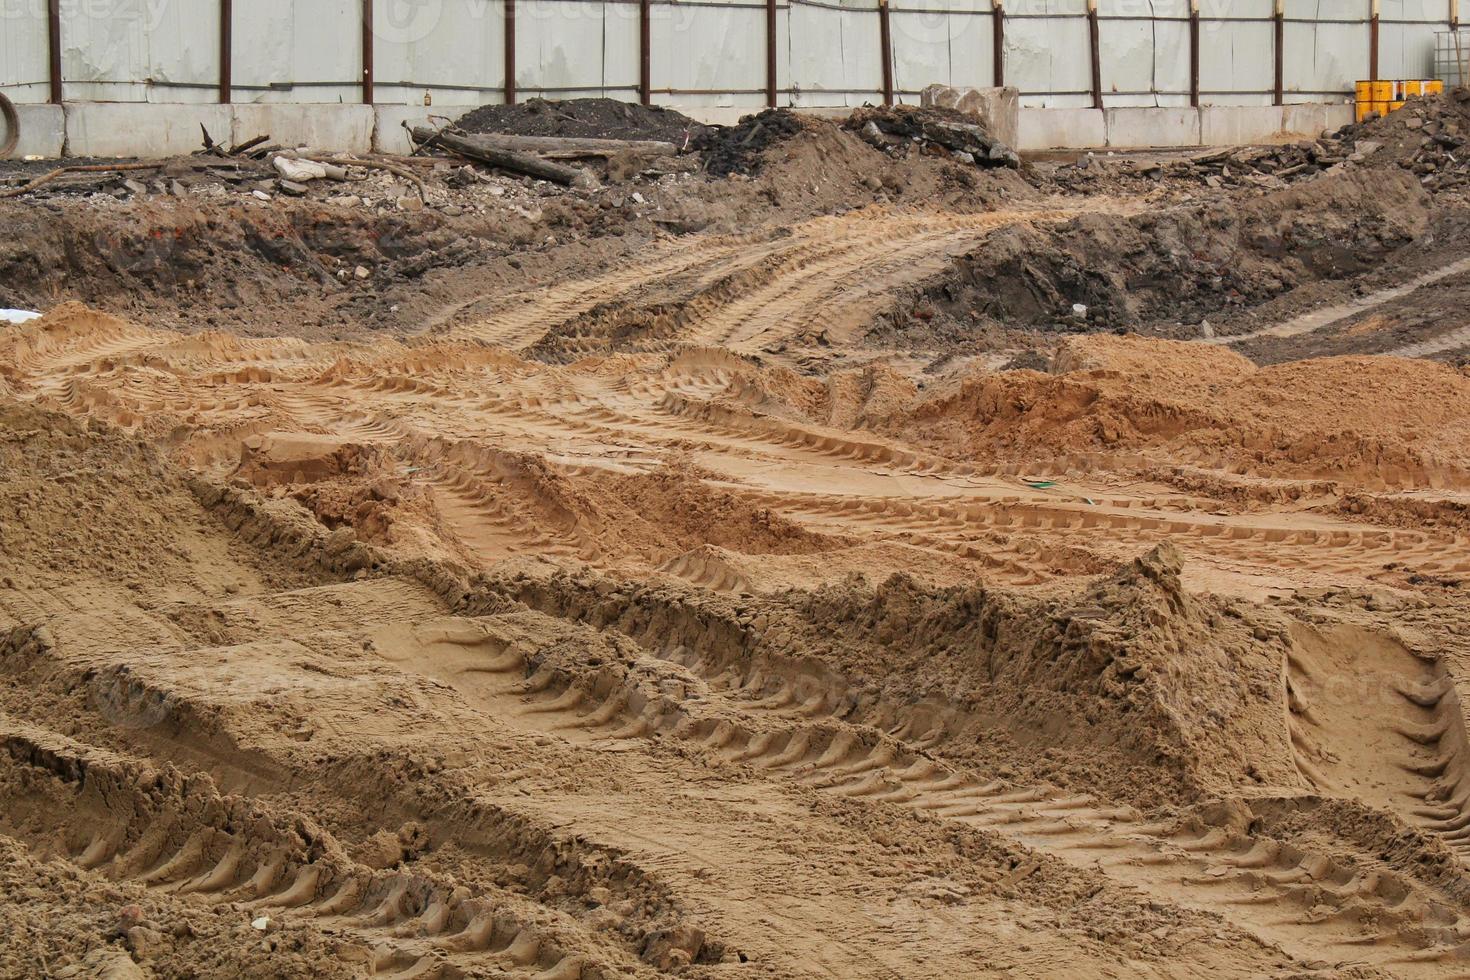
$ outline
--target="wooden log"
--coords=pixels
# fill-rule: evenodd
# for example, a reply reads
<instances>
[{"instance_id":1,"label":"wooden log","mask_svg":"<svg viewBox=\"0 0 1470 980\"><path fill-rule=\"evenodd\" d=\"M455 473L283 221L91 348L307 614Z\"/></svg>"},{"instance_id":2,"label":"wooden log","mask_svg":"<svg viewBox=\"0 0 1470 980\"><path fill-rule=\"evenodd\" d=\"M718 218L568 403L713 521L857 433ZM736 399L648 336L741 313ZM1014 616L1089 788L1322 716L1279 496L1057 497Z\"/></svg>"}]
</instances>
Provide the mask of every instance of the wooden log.
<instances>
[{"instance_id":1,"label":"wooden log","mask_svg":"<svg viewBox=\"0 0 1470 980\"><path fill-rule=\"evenodd\" d=\"M587 187L596 185L595 179L585 170L551 162L530 154L499 148L482 143L475 138L452 135L421 126L412 128L411 132L415 143L425 143L434 139L437 146L447 149L465 158L503 169L569 186Z\"/></svg>"}]
</instances>

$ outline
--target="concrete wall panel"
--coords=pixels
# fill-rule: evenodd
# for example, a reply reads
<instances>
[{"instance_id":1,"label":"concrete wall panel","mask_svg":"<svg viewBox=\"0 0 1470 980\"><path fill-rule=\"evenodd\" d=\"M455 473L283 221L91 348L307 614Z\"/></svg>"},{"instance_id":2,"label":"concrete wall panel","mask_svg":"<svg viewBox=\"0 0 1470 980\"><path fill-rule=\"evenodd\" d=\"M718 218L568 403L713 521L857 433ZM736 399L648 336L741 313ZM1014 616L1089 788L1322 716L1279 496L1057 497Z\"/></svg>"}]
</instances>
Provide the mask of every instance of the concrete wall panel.
<instances>
[{"instance_id":1,"label":"concrete wall panel","mask_svg":"<svg viewBox=\"0 0 1470 980\"><path fill-rule=\"evenodd\" d=\"M288 148L305 147L355 153L365 153L371 150L376 117L372 106L360 104L238 104L231 107L231 131L236 142L241 142L263 135L269 135L272 142Z\"/></svg>"},{"instance_id":2,"label":"concrete wall panel","mask_svg":"<svg viewBox=\"0 0 1470 980\"><path fill-rule=\"evenodd\" d=\"M1018 148L1022 150L1036 150L1073 147L1102 147L1107 145L1107 128L1105 112L1093 109L1041 108L1021 107L1018 119Z\"/></svg>"},{"instance_id":3,"label":"concrete wall panel","mask_svg":"<svg viewBox=\"0 0 1470 980\"><path fill-rule=\"evenodd\" d=\"M65 104L66 154L73 156L106 157L143 155L154 157L189 154L201 147L201 124L218 140L228 138L232 130L232 107L219 105L196 105L82 102Z\"/></svg>"},{"instance_id":4,"label":"concrete wall panel","mask_svg":"<svg viewBox=\"0 0 1470 980\"><path fill-rule=\"evenodd\" d=\"M1191 108L1117 108L1106 110L1107 145L1120 148L1196 146L1201 144L1201 111Z\"/></svg>"},{"instance_id":5,"label":"concrete wall panel","mask_svg":"<svg viewBox=\"0 0 1470 980\"><path fill-rule=\"evenodd\" d=\"M14 160L30 157L56 158L63 154L65 139L64 109L59 105L22 103L16 106L20 125L20 139L13 156Z\"/></svg>"}]
</instances>

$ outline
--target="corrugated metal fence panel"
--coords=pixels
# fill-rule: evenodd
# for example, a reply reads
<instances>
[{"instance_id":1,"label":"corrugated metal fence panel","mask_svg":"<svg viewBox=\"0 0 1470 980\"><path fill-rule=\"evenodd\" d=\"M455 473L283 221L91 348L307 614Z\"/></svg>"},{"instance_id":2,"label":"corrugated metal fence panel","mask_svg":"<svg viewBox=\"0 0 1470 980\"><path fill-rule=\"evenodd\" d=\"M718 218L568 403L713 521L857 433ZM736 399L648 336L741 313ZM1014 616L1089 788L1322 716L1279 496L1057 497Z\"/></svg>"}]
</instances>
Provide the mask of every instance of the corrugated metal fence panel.
<instances>
[{"instance_id":1,"label":"corrugated metal fence panel","mask_svg":"<svg viewBox=\"0 0 1470 980\"><path fill-rule=\"evenodd\" d=\"M1090 40L1085 0L1011 0L1006 6L1006 81L1022 90L1022 105L1050 107L1083 107L1092 105L1091 87Z\"/></svg>"},{"instance_id":2,"label":"corrugated metal fence panel","mask_svg":"<svg viewBox=\"0 0 1470 980\"><path fill-rule=\"evenodd\" d=\"M802 106L845 106L880 100L882 92L882 68L878 17L874 0L793 0L787 38L791 70L792 104Z\"/></svg>"},{"instance_id":3,"label":"corrugated metal fence panel","mask_svg":"<svg viewBox=\"0 0 1470 980\"><path fill-rule=\"evenodd\" d=\"M62 62L68 100L183 102L211 101L216 97L219 72L219 4L166 0L104 4L68 3L61 4Z\"/></svg>"},{"instance_id":4,"label":"corrugated metal fence panel","mask_svg":"<svg viewBox=\"0 0 1470 980\"><path fill-rule=\"evenodd\" d=\"M1189 103L1190 74L1188 0L1099 0L1099 34L1102 53L1102 81L1107 106L1183 106Z\"/></svg>"},{"instance_id":5,"label":"corrugated metal fence panel","mask_svg":"<svg viewBox=\"0 0 1470 980\"><path fill-rule=\"evenodd\" d=\"M47 25L44 6L31 2L17 3L0 0L0 88L15 102L45 102L49 97L49 74Z\"/></svg>"},{"instance_id":6,"label":"corrugated metal fence panel","mask_svg":"<svg viewBox=\"0 0 1470 980\"><path fill-rule=\"evenodd\" d=\"M618 80L624 88L616 92L608 92L609 81L606 68L607 34L609 27L626 26L630 18L633 31L625 39L637 50L637 6L626 5L615 8L596 0L518 0L516 8L517 41L517 85L522 97L571 98L611 95L629 98L637 87L636 58L633 73Z\"/></svg>"},{"instance_id":7,"label":"corrugated metal fence panel","mask_svg":"<svg viewBox=\"0 0 1470 980\"><path fill-rule=\"evenodd\" d=\"M361 100L361 7L357 0L249 0L235 5L233 77L236 101L284 103L357 102Z\"/></svg>"},{"instance_id":8,"label":"corrugated metal fence panel","mask_svg":"<svg viewBox=\"0 0 1470 980\"><path fill-rule=\"evenodd\" d=\"M763 3L727 3L656 3L651 10L653 88L660 93L659 102L680 102L692 97L705 104L758 107L765 104L766 73L765 68L766 9Z\"/></svg>"},{"instance_id":9,"label":"corrugated metal fence panel","mask_svg":"<svg viewBox=\"0 0 1470 980\"><path fill-rule=\"evenodd\" d=\"M1201 105L1267 105L1271 104L1275 78L1274 47L1273 0L1201 0L1200 74Z\"/></svg>"},{"instance_id":10,"label":"corrugated metal fence panel","mask_svg":"<svg viewBox=\"0 0 1470 980\"><path fill-rule=\"evenodd\" d=\"M498 101L503 91L503 12L500 0L375 0L374 21L375 100L385 103L420 103L427 91L434 103L448 106Z\"/></svg>"},{"instance_id":11,"label":"corrugated metal fence panel","mask_svg":"<svg viewBox=\"0 0 1470 980\"><path fill-rule=\"evenodd\" d=\"M902 102L917 102L917 92L934 83L959 86L990 86L993 82L993 21L990 0L891 0L891 25L894 54L894 84Z\"/></svg>"},{"instance_id":12,"label":"corrugated metal fence panel","mask_svg":"<svg viewBox=\"0 0 1470 980\"><path fill-rule=\"evenodd\" d=\"M1286 23L1284 29L1284 69L1286 102L1322 101L1330 93L1342 93L1339 100L1352 91L1356 80L1369 78L1370 35L1368 2L1347 3L1342 0L1285 0Z\"/></svg>"},{"instance_id":13,"label":"corrugated metal fence panel","mask_svg":"<svg viewBox=\"0 0 1470 980\"><path fill-rule=\"evenodd\" d=\"M1433 76L1434 32L1448 30L1448 5L1445 0L1382 0L1380 14L1380 77L1394 79L1425 79Z\"/></svg>"},{"instance_id":14,"label":"corrugated metal fence panel","mask_svg":"<svg viewBox=\"0 0 1470 980\"><path fill-rule=\"evenodd\" d=\"M119 0L103 3L63 2L63 59L68 99L207 102L215 99L220 71L218 0ZM503 86L504 0L373 0L378 102L419 103L427 90L442 105L478 102L499 98ZM361 99L361 0L242 0L235 4L233 83L237 102L355 102ZM655 0L652 10L652 82L658 102L759 107L766 99L766 10L762 0ZM639 29L637 0L518 0L518 83L523 96L635 95L639 76ZM845 106L879 99L882 73L877 0L780 0L777 16L778 101L807 106ZM1185 105L1189 94L1189 0L1099 0L1102 81L1106 105ZM994 79L991 0L890 0L895 94L909 102L929 83L986 86ZM1008 0L1006 82L1021 88L1025 105L1066 107L1091 105L1091 71L1086 0ZM1285 0L1284 93L1287 102L1343 101L1369 70L1368 0ZM1266 104L1274 87L1274 0L1202 0L1201 100L1205 105ZM0 0L0 83L14 100L37 102L49 97L45 0ZM1380 77L1430 77L1434 33L1447 27L1450 0L1381 0Z\"/></svg>"}]
</instances>

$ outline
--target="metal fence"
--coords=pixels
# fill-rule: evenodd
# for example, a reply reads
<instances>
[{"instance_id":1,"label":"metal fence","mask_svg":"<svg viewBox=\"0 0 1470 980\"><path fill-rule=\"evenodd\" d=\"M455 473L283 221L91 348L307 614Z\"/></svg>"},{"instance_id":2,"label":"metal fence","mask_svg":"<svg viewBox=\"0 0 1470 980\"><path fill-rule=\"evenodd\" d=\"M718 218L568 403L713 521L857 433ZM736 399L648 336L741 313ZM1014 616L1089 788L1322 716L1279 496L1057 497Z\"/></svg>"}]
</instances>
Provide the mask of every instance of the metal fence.
<instances>
[{"instance_id":1,"label":"metal fence","mask_svg":"<svg viewBox=\"0 0 1470 980\"><path fill-rule=\"evenodd\" d=\"M846 105L878 100L912 101L928 83L1017 86L1027 106L1241 105L1348 100L1357 78L1431 78L1443 65L1435 34L1460 38L1458 0L241 0L0 0L0 86L14 101L295 102L463 103L591 95L686 105Z\"/></svg>"}]
</instances>

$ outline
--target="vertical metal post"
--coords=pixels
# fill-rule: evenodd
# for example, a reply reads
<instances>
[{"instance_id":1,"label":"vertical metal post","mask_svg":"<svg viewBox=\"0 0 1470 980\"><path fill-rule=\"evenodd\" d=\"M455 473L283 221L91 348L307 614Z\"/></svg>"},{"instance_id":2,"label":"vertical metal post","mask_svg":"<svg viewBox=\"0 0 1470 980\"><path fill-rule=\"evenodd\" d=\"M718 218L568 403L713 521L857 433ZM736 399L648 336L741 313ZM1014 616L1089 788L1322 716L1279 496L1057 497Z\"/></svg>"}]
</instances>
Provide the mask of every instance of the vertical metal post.
<instances>
[{"instance_id":1,"label":"vertical metal post","mask_svg":"<svg viewBox=\"0 0 1470 980\"><path fill-rule=\"evenodd\" d=\"M1005 83L1004 58L1005 47L1004 32L1004 5L1003 0L992 0L993 40L993 71L995 87L1002 87Z\"/></svg>"},{"instance_id":2,"label":"vertical metal post","mask_svg":"<svg viewBox=\"0 0 1470 980\"><path fill-rule=\"evenodd\" d=\"M219 103L229 105L232 101L232 52L233 0L220 0L220 48Z\"/></svg>"},{"instance_id":3,"label":"vertical metal post","mask_svg":"<svg viewBox=\"0 0 1470 980\"><path fill-rule=\"evenodd\" d=\"M774 108L777 104L778 89L777 66L777 0L767 0L766 9L766 77L767 105Z\"/></svg>"},{"instance_id":4,"label":"vertical metal post","mask_svg":"<svg viewBox=\"0 0 1470 980\"><path fill-rule=\"evenodd\" d=\"M1190 0L1190 106L1198 108L1200 104L1200 19L1199 0Z\"/></svg>"},{"instance_id":5,"label":"vertical metal post","mask_svg":"<svg viewBox=\"0 0 1470 980\"><path fill-rule=\"evenodd\" d=\"M890 14L887 0L878 0L882 70L883 105L892 105L894 101L894 92Z\"/></svg>"},{"instance_id":6,"label":"vertical metal post","mask_svg":"<svg viewBox=\"0 0 1470 980\"><path fill-rule=\"evenodd\" d=\"M1274 39L1273 43L1274 53L1274 70L1273 105L1280 106L1284 104L1284 0L1276 0L1273 15Z\"/></svg>"},{"instance_id":7,"label":"vertical metal post","mask_svg":"<svg viewBox=\"0 0 1470 980\"><path fill-rule=\"evenodd\" d=\"M374 101L374 53L373 20L373 0L362 0L361 31L362 65L362 103L371 105Z\"/></svg>"},{"instance_id":8,"label":"vertical metal post","mask_svg":"<svg viewBox=\"0 0 1470 980\"><path fill-rule=\"evenodd\" d=\"M1380 23L1380 5L1379 0L1370 0L1370 69L1369 74L1370 80L1379 80Z\"/></svg>"},{"instance_id":9,"label":"vertical metal post","mask_svg":"<svg viewBox=\"0 0 1470 980\"><path fill-rule=\"evenodd\" d=\"M516 0L503 0L504 58L504 100L506 104L514 104L517 100L516 77Z\"/></svg>"},{"instance_id":10,"label":"vertical metal post","mask_svg":"<svg viewBox=\"0 0 1470 980\"><path fill-rule=\"evenodd\" d=\"M1088 0L1087 11L1089 29L1093 108L1100 110L1104 108L1101 72L1099 17L1098 13L1097 0Z\"/></svg>"},{"instance_id":11,"label":"vertical metal post","mask_svg":"<svg viewBox=\"0 0 1470 980\"><path fill-rule=\"evenodd\" d=\"M652 87L651 66L651 0L640 0L639 5L640 26L639 33L639 51L640 79L639 86L640 102L645 105L651 104Z\"/></svg>"},{"instance_id":12,"label":"vertical metal post","mask_svg":"<svg viewBox=\"0 0 1470 980\"><path fill-rule=\"evenodd\" d=\"M64 97L62 70L62 48L60 11L61 0L48 0L48 52L50 83L50 103L61 104Z\"/></svg>"}]
</instances>

